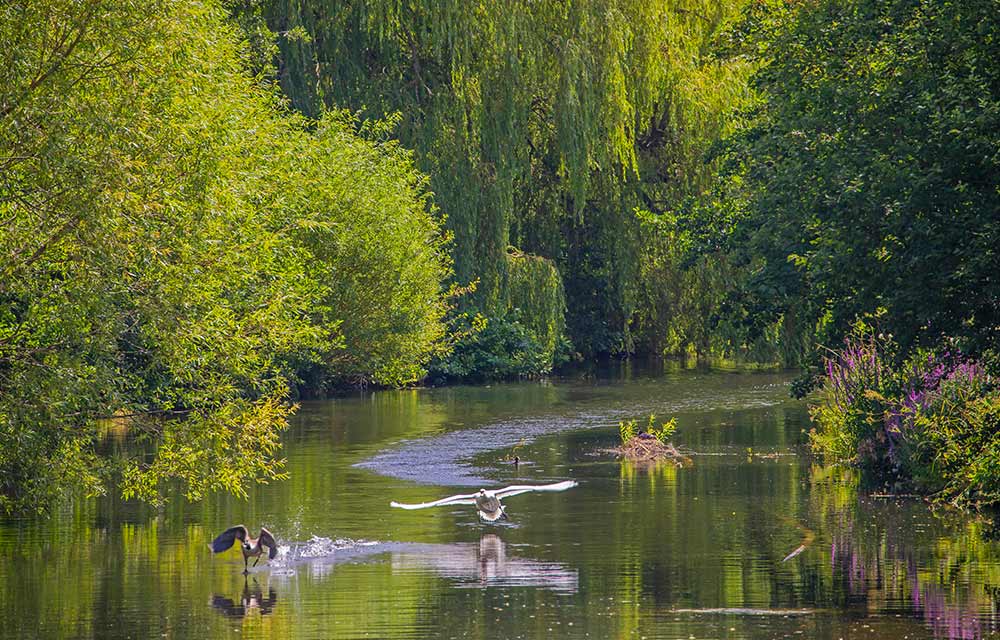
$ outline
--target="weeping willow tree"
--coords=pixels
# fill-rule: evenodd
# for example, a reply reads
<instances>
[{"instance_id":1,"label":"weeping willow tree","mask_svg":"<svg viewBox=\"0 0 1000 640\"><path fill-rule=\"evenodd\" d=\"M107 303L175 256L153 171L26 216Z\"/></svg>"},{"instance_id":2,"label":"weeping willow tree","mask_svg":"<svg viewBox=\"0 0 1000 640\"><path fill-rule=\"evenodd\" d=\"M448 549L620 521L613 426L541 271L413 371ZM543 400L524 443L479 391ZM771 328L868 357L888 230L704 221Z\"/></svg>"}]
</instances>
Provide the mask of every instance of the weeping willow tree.
<instances>
[{"instance_id":1,"label":"weeping willow tree","mask_svg":"<svg viewBox=\"0 0 1000 640\"><path fill-rule=\"evenodd\" d=\"M537 328L540 340L551 340L552 318L567 307L567 332L583 353L633 350L631 327L640 313L637 282L643 239L633 209L665 212L693 190L704 189L713 173L702 160L703 152L719 132L721 119L745 89L746 65L738 60L722 62L710 56L713 39L741 9L742 0L711 2L704 0L582 0L558 2L438 0L405 3L394 0L231 0L230 9L252 38L269 33L274 40L256 47L270 63L269 51L279 51L273 71L294 106L310 115L338 105L377 119L396 112L403 114L398 133L403 144L414 149L454 238L455 279L461 284L479 281L472 304L489 316L501 315L517 304L526 325ZM517 293L522 265L552 264L557 272L540 283L547 291L525 299ZM532 262L530 255L543 256L549 263Z\"/></svg>"},{"instance_id":2,"label":"weeping willow tree","mask_svg":"<svg viewBox=\"0 0 1000 640\"><path fill-rule=\"evenodd\" d=\"M560 346L565 327L565 298L562 280L558 270L551 261L541 257L521 253L515 250L508 254L508 292L509 306L515 310L530 310L523 318L523 322L537 340L550 363Z\"/></svg>"}]
</instances>

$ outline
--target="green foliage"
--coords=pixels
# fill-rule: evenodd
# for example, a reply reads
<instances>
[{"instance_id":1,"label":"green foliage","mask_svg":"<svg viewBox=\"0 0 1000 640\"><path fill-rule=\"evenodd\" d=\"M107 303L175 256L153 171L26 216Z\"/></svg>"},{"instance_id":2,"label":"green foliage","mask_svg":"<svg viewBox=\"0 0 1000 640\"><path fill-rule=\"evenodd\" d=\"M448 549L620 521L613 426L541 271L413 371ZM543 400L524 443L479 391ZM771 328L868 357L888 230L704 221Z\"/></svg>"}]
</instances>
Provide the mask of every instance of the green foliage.
<instances>
[{"instance_id":1,"label":"green foliage","mask_svg":"<svg viewBox=\"0 0 1000 640\"><path fill-rule=\"evenodd\" d=\"M1000 504L1000 393L968 389L953 383L950 389L942 389L933 406L916 417L911 468L916 485L926 491L957 504L988 506Z\"/></svg>"},{"instance_id":2,"label":"green foliage","mask_svg":"<svg viewBox=\"0 0 1000 640\"><path fill-rule=\"evenodd\" d=\"M429 380L434 383L462 381L481 381L538 377L549 373L555 365L567 360L570 347L564 333L565 296L560 274L551 261L541 257L525 254L511 247L507 252L508 301L491 318L464 310L456 303L451 309L450 328L451 345L430 366ZM452 296L456 300L475 291L478 280L473 287L460 288L461 296Z\"/></svg>"},{"instance_id":3,"label":"green foliage","mask_svg":"<svg viewBox=\"0 0 1000 640\"><path fill-rule=\"evenodd\" d=\"M662 423L659 429L654 429L654 422L655 416L651 415L649 421L647 428L647 431L653 435L658 440L662 443L666 444L676 431L676 418L671 418L668 422Z\"/></svg>"},{"instance_id":4,"label":"green foliage","mask_svg":"<svg viewBox=\"0 0 1000 640\"><path fill-rule=\"evenodd\" d=\"M893 328L894 338L850 336L847 346L828 362L824 402L814 409L815 445L834 459L855 461L879 482L897 483L964 504L996 504L1000 497L995 478L998 470L995 386L975 360L1000 348L1000 291L995 277L1000 233L1000 66L1000 15L995 2L938 3L927 0L824 0L813 3L758 2L747 9L743 32L758 34L733 50L762 61L754 82L761 98L747 127L731 140L730 176L746 197L747 213L735 236L744 261L758 260L759 268L747 281L745 299L759 310L758 324L795 309L820 342L832 345L851 332L856 320L874 312L882 324Z\"/></svg>"},{"instance_id":5,"label":"green foliage","mask_svg":"<svg viewBox=\"0 0 1000 640\"><path fill-rule=\"evenodd\" d=\"M718 59L708 53L715 38L738 12L744 1L625 2L502 2L353 0L334 4L317 0L233 0L227 5L261 52L275 40L280 50L277 79L295 107L310 115L327 108L346 107L376 119L400 112L399 140L413 149L454 237L455 280L460 284L478 281L477 293L462 303L465 310L499 320L513 307L520 308L519 321L529 327L552 355L556 329L564 331L583 354L633 351L632 326L646 299L637 293L640 255L647 240L630 213L637 206L660 212L673 209L685 197L711 188L715 165L702 161L706 151L729 126L728 114L749 98L746 78L753 65L742 59ZM510 244L556 268L540 299L524 304L519 267L532 264L509 259ZM562 279L566 322L554 317L560 306L554 282ZM260 34L261 21L268 23L271 34Z\"/></svg>"},{"instance_id":6,"label":"green foliage","mask_svg":"<svg viewBox=\"0 0 1000 640\"><path fill-rule=\"evenodd\" d=\"M946 337L960 337L970 354L998 347L998 284L995 275L1000 233L995 222L1000 211L1000 65L1000 13L993 1L945 3L926 1L825 0L813 3L754 3L748 12L745 33L758 32L741 50L764 63L754 80L761 97L751 124L733 141L732 174L745 183L750 215L741 228L741 250L762 260L761 268L747 285L761 309L771 309L771 317L793 308L803 311L808 324L828 318L817 337L831 345L847 332L855 317L882 307L905 355L913 345L934 345Z\"/></svg>"},{"instance_id":7,"label":"green foliage","mask_svg":"<svg viewBox=\"0 0 1000 640\"><path fill-rule=\"evenodd\" d=\"M515 310L524 325L545 352L544 360L548 367L558 362L561 349L565 350L563 343L566 339L564 334L566 302L562 279L558 270L551 261L541 257L524 254L515 250L508 250L508 286L509 308Z\"/></svg>"},{"instance_id":8,"label":"green foliage","mask_svg":"<svg viewBox=\"0 0 1000 640\"><path fill-rule=\"evenodd\" d=\"M677 429L676 418L672 418L668 421L661 424L659 428L656 427L656 418L655 414L650 414L646 425L645 432L651 435L663 444L667 444ZM619 421L619 431L621 440L624 445L639 433L639 429L637 420Z\"/></svg>"},{"instance_id":9,"label":"green foliage","mask_svg":"<svg viewBox=\"0 0 1000 640\"><path fill-rule=\"evenodd\" d=\"M100 0L20 2L0 8L0 62L7 71L0 93L0 432L0 508L7 512L43 509L68 487L103 492L111 468L94 453L108 418L127 427L134 457L122 463L124 494L159 503L175 485L192 500L216 488L244 494L247 483L282 477L277 435L287 422L289 383L316 369L323 379L363 378L394 384L416 379L443 335L440 287L448 272L442 237L431 217L426 189L407 152L379 138L379 127L362 127L349 117L332 113L316 123L286 112L277 97L249 76L235 36L216 5L165 0L140 6Z\"/></svg>"},{"instance_id":10,"label":"green foliage","mask_svg":"<svg viewBox=\"0 0 1000 640\"><path fill-rule=\"evenodd\" d=\"M822 401L811 410L817 428L811 434L815 449L833 461L853 461L874 481L897 487L903 486L960 504L983 506L1000 503L1000 393L994 380L981 365L953 353L916 352L901 365L895 365L897 346L890 336L876 335L864 326L854 332L844 348L829 357Z\"/></svg>"},{"instance_id":11,"label":"green foliage","mask_svg":"<svg viewBox=\"0 0 1000 640\"><path fill-rule=\"evenodd\" d=\"M456 381L482 382L486 381L537 377L550 372L553 359L551 353L531 329L521 322L519 312L515 309L504 315L487 319L477 315L470 321L465 317L461 337L454 344L447 356L431 363L428 376L431 382L438 383Z\"/></svg>"},{"instance_id":12,"label":"green foliage","mask_svg":"<svg viewBox=\"0 0 1000 640\"><path fill-rule=\"evenodd\" d=\"M729 345L721 337L718 325L719 312L733 281L733 274L726 255L720 252L708 256L696 258L688 264L692 241L675 217L667 213L655 215L647 211L638 211L642 231L648 239L643 245L640 260L640 301L637 306L644 311L638 316L635 328L638 340L646 346L646 351L666 355L682 355L692 351L699 356L723 355L729 351Z\"/></svg>"},{"instance_id":13,"label":"green foliage","mask_svg":"<svg viewBox=\"0 0 1000 640\"><path fill-rule=\"evenodd\" d=\"M327 287L324 305L343 337L341 346L326 354L320 364L321 373L334 383L374 381L387 386L413 383L425 375L425 366L438 351L444 336L443 318L446 311L441 282L449 272L445 241L431 215L426 179L414 169L410 154L393 141L382 139L395 123L364 123L360 133L373 141L359 140L354 131L359 123L343 113L325 115L316 128L291 151L280 193L297 222L296 240L310 252L309 277Z\"/></svg>"},{"instance_id":14,"label":"green foliage","mask_svg":"<svg viewBox=\"0 0 1000 640\"><path fill-rule=\"evenodd\" d=\"M269 398L260 402L233 401L212 412L193 412L183 420L172 420L164 424L156 437L155 456L151 462L145 465L135 458L125 461L121 481L123 499L137 498L153 504L161 504L166 500L164 484L174 483L182 488L184 496L191 501L200 500L212 492L225 491L246 498L248 478L265 484L268 480L286 479L284 461L276 458L280 448L278 425L284 425L293 408L276 398Z\"/></svg>"},{"instance_id":15,"label":"green foliage","mask_svg":"<svg viewBox=\"0 0 1000 640\"><path fill-rule=\"evenodd\" d=\"M633 420L619 422L619 432L622 443L624 444L631 440L638 432L637 422Z\"/></svg>"}]
</instances>

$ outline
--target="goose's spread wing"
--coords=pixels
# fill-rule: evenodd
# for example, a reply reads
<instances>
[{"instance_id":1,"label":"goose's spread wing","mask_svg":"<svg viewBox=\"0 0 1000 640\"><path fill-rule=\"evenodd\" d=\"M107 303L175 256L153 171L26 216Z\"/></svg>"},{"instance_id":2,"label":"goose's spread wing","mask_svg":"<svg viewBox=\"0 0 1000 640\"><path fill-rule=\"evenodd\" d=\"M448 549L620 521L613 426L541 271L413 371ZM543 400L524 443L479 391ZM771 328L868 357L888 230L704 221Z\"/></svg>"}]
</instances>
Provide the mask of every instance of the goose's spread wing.
<instances>
[{"instance_id":1,"label":"goose's spread wing","mask_svg":"<svg viewBox=\"0 0 1000 640\"><path fill-rule=\"evenodd\" d=\"M571 488L577 486L578 482L571 480L545 485L514 485L499 489L493 492L498 499L502 499L528 492L542 491L549 492L557 492L566 490Z\"/></svg>"},{"instance_id":2,"label":"goose's spread wing","mask_svg":"<svg viewBox=\"0 0 1000 640\"><path fill-rule=\"evenodd\" d=\"M438 506L455 505L474 505L476 494L465 494L463 495L457 495L430 502L415 504L407 504L399 503L394 501L390 503L390 506L409 510L426 508Z\"/></svg>"},{"instance_id":3,"label":"goose's spread wing","mask_svg":"<svg viewBox=\"0 0 1000 640\"><path fill-rule=\"evenodd\" d=\"M209 545L211 549L214 553L219 553L227 550L233 546L234 542L238 539L242 541L249 537L248 531L244 525L238 525L228 529L215 538Z\"/></svg>"},{"instance_id":4,"label":"goose's spread wing","mask_svg":"<svg viewBox=\"0 0 1000 640\"><path fill-rule=\"evenodd\" d=\"M276 556L278 552L277 544L274 537L267 529L262 527L260 534L260 540L262 544L268 547L269 551L268 557L273 560Z\"/></svg>"}]
</instances>

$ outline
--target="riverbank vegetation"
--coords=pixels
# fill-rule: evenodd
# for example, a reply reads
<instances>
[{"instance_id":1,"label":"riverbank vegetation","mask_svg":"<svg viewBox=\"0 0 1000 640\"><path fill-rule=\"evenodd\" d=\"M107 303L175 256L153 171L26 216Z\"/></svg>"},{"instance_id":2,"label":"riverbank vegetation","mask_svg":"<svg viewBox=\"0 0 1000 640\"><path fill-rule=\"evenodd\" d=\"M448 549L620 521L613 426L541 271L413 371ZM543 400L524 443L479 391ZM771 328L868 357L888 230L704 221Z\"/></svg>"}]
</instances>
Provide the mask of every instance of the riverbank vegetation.
<instances>
[{"instance_id":1,"label":"riverbank vegetation","mask_svg":"<svg viewBox=\"0 0 1000 640\"><path fill-rule=\"evenodd\" d=\"M997 265L1000 157L1000 67L986 62L1000 54L1000 19L992 2L942 3L902 0L890 2L827 1L796 7L754 5L747 17L748 41L763 63L753 80L759 98L748 125L731 138L731 171L747 200L733 239L738 257L759 265L742 288L758 310L753 321L794 311L817 343L835 348L858 318L878 313L880 327L894 335L903 361L915 347L940 347L955 339L964 353L975 356L1000 347Z\"/></svg>"},{"instance_id":2,"label":"riverbank vegetation","mask_svg":"<svg viewBox=\"0 0 1000 640\"><path fill-rule=\"evenodd\" d=\"M299 110L314 115L332 107L348 108L374 118L400 113L399 140L413 151L454 236L455 279L460 286L477 283L476 292L459 301L461 311L486 319L487 335L468 333L451 358L440 359L434 370L446 380L545 374L561 360L642 352L714 354L741 349L743 338L737 325L724 335L711 320L725 292L708 293L708 285L726 280L728 272L717 252L707 248L699 256L683 249L690 232L669 213L713 185L717 162L705 162L705 151L736 123L728 117L751 98L747 78L754 65L747 57L714 55L714 43L740 13L743 1L561 3L353 0L345 3L230 0L229 6L258 51L269 52L262 62Z\"/></svg>"},{"instance_id":3,"label":"riverbank vegetation","mask_svg":"<svg viewBox=\"0 0 1000 640\"><path fill-rule=\"evenodd\" d=\"M676 418L673 418L657 427L655 415L650 415L645 429L639 427L637 421L631 420L623 421L619 423L620 446L610 450L624 460L635 463L651 463L665 461L670 461L679 467L690 463L691 459L680 452L670 440L676 430Z\"/></svg>"},{"instance_id":4,"label":"riverbank vegetation","mask_svg":"<svg viewBox=\"0 0 1000 640\"><path fill-rule=\"evenodd\" d=\"M836 461L853 461L868 477L869 484L884 485L891 493L925 493L961 506L991 506L1000 503L1000 394L995 377L979 362L956 351L916 350L899 365L899 351L894 339L862 325L846 340L845 346L827 357L822 399L811 411L816 427L811 436L816 450Z\"/></svg>"},{"instance_id":5,"label":"riverbank vegetation","mask_svg":"<svg viewBox=\"0 0 1000 640\"><path fill-rule=\"evenodd\" d=\"M895 345L882 363L900 381L923 359L950 361L957 377L920 387L930 402L908 435L920 442L906 461L888 455L892 481L973 503L993 502L986 476L997 469L990 442L990 372L998 349L997 216L1000 211L1000 66L1000 21L994 2L945 4L923 1L828 0L814 3L758 2L697 6L582 5L568 15L522 12L527 21L504 23L496 16L508 6L460 16L419 4L391 15L389 32L374 31L361 4L346 13L346 30L372 50L394 91L364 82L335 82L338 72L369 77L374 66L332 64L347 41L278 44L316 62L310 82L331 91L300 94L361 107L387 101L412 117L405 139L434 179L445 165L433 142L466 124L459 157L468 169L463 187L485 175L491 195L472 208L466 196L435 188L466 229L499 229L492 252L474 254L457 227L456 261L495 273L484 277L486 296L471 301L487 318L504 308L503 262L490 259L509 241L550 260L564 283L567 338L579 353L725 354L807 367L801 393L822 382L823 348L837 348L859 319L875 315ZM867 455L868 438L834 411L817 409L818 444L836 442L843 430L854 434L847 447L822 447L885 478L886 455ZM610 30L587 30L596 20L624 19L631 42L620 50L603 38ZM490 55L470 55L465 36L503 27L511 36L490 41ZM290 21L315 34L324 10L307 3ZM634 64L646 45L667 53L658 63ZM578 42L592 54L585 73L575 66ZM469 87L506 87L501 103ZM629 61L633 72L620 83L608 82ZM631 109L634 127L615 125ZM535 77L539 63L558 72ZM964 368L977 372L967 384L961 382ZM539 311L525 304L522 320ZM609 116L600 105L617 105Z\"/></svg>"},{"instance_id":6,"label":"riverbank vegetation","mask_svg":"<svg viewBox=\"0 0 1000 640\"><path fill-rule=\"evenodd\" d=\"M54 497L73 487L100 494L116 476L125 495L158 503L168 491L197 498L214 489L243 493L247 483L283 477L277 439L291 409L287 401L294 387L367 379L391 385L417 380L440 345L446 308L441 293L449 268L445 238L432 214L426 183L407 152L385 135L392 123L364 123L332 110L315 121L289 111L274 91L246 72L245 54L219 6L168 0L135 5L101 1L8 3L0 12L0 63L5 75L0 92L0 451L0 512L44 509ZM113 464L98 451L102 432L125 426L139 450Z\"/></svg>"},{"instance_id":7,"label":"riverbank vegetation","mask_svg":"<svg viewBox=\"0 0 1000 640\"><path fill-rule=\"evenodd\" d=\"M814 357L812 374L800 390L821 383L823 399L815 410L817 447L833 459L854 462L890 490L917 491L967 505L997 504L1000 451L997 433L996 359L1000 321L997 273L1000 241L1000 67L989 62L1000 56L1000 18L995 3L827 1L797 7L757 5L746 15L763 60L753 82L760 97L748 126L732 138L733 176L741 179L746 197L745 221L735 235L737 251L761 266L746 283L764 317L793 310L812 333L811 342L835 350L827 357Z\"/></svg>"}]
</instances>

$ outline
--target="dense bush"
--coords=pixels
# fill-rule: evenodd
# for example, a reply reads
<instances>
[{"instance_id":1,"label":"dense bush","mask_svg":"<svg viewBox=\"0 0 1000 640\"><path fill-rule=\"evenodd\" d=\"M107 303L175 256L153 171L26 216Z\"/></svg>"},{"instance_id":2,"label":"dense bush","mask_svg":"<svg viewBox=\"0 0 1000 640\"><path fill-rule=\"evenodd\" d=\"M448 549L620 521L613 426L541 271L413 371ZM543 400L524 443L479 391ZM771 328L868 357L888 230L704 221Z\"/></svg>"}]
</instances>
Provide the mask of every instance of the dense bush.
<instances>
[{"instance_id":1,"label":"dense bush","mask_svg":"<svg viewBox=\"0 0 1000 640\"><path fill-rule=\"evenodd\" d=\"M833 460L851 460L865 471L869 479L895 488L904 487L959 503L982 505L1000 503L1000 396L995 379L982 365L954 351L919 351L901 362L893 338L862 328L849 335L844 347L827 357L822 402L811 410L817 427L811 435L815 448Z\"/></svg>"},{"instance_id":2,"label":"dense bush","mask_svg":"<svg viewBox=\"0 0 1000 640\"><path fill-rule=\"evenodd\" d=\"M736 31L737 50L761 64L753 82L760 99L740 133L731 139L733 182L748 198L748 216L736 225L738 252L760 263L743 289L756 308L751 321L770 323L776 314L796 309L819 342L837 345L857 317L880 307L901 348L940 347L948 338L959 338L964 352L977 355L1000 348L1000 280L996 279L1000 254L1000 75L1000 14L994 1L938 2L934 0L818 0L814 2L770 1L749 3L742 30Z\"/></svg>"},{"instance_id":3,"label":"dense bush","mask_svg":"<svg viewBox=\"0 0 1000 640\"><path fill-rule=\"evenodd\" d=\"M236 36L215 4L164 0L138 4L99 0L33 0L0 7L0 244L0 511L42 510L66 488L104 492L113 465L95 453L100 433L111 424L128 428L135 455L121 463L124 493L158 503L170 488L195 499L214 489L243 494L248 483L282 476L278 434L292 408L286 402L290 386L305 370L320 371L320 379L369 378L390 384L415 380L441 340L444 306L438 291L448 267L423 181L408 155L373 125L358 135L358 122L333 113L315 123L286 111L278 96L248 75Z\"/></svg>"},{"instance_id":4,"label":"dense bush","mask_svg":"<svg viewBox=\"0 0 1000 640\"><path fill-rule=\"evenodd\" d=\"M554 363L564 360L568 345L564 345L565 338L560 337L559 350L555 355L521 319L519 310L513 309L503 316L487 319L477 316L478 326L466 320L461 321L464 327L458 332L460 336L447 356L431 363L428 378L431 383L440 383L460 381L475 382L531 378L549 373Z\"/></svg>"}]
</instances>

